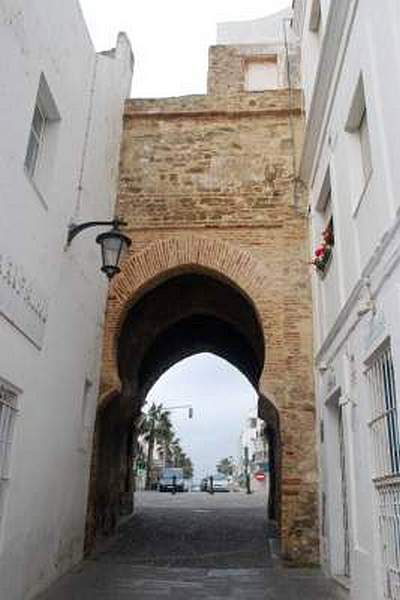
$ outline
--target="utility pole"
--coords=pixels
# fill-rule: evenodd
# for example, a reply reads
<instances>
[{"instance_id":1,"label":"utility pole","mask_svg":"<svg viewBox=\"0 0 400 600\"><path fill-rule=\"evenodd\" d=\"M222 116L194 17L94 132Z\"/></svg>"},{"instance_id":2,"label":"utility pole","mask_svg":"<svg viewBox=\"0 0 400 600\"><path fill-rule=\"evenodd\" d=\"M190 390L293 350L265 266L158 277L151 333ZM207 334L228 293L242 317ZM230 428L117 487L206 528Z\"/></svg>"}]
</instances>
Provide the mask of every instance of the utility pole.
<instances>
[{"instance_id":1,"label":"utility pole","mask_svg":"<svg viewBox=\"0 0 400 600\"><path fill-rule=\"evenodd\" d=\"M154 446L155 424L155 419L153 414L151 421L151 427L149 436L148 447L147 457L146 472L145 486L145 490L150 490L151 484L151 473L152 461Z\"/></svg>"},{"instance_id":2,"label":"utility pole","mask_svg":"<svg viewBox=\"0 0 400 600\"><path fill-rule=\"evenodd\" d=\"M247 494L251 494L250 480L249 467L249 449L247 445L244 448L244 458L245 472L246 488L246 492Z\"/></svg>"}]
</instances>

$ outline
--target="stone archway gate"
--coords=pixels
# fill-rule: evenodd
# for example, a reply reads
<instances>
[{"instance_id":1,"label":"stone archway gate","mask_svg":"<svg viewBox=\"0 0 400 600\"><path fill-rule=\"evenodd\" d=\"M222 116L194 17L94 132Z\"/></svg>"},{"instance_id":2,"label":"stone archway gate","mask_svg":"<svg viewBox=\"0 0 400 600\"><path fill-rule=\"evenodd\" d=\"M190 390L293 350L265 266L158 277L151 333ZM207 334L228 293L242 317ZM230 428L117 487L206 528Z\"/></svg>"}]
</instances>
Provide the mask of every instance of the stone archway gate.
<instances>
[{"instance_id":1,"label":"stone archway gate","mask_svg":"<svg viewBox=\"0 0 400 600\"><path fill-rule=\"evenodd\" d=\"M285 89L261 93L232 94L228 96L199 96L158 100L130 100L126 105L117 213L128 222L127 232L133 240L131 253L111 288L106 315L100 398L107 397L120 387L116 352L119 334L128 310L146 292L165 278L169 272L194 266L212 271L238 288L256 309L265 340L266 359L259 383L259 393L273 403L279 412L282 448L281 463L281 530L284 554L289 558L300 563L318 561L316 454L312 362L312 322L307 260L307 226L305 216L305 197L294 192L293 153L295 138L300 142L303 127L300 92L292 92L290 110L288 93Z\"/></svg>"}]
</instances>

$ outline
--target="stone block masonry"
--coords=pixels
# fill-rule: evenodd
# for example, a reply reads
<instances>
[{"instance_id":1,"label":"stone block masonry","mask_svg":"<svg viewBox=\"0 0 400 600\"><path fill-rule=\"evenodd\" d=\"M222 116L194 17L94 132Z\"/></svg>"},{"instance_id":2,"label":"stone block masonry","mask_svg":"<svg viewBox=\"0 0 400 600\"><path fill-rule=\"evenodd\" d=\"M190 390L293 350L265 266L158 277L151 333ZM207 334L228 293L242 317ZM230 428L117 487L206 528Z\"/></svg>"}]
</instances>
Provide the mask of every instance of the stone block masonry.
<instances>
[{"instance_id":1,"label":"stone block masonry","mask_svg":"<svg viewBox=\"0 0 400 600\"><path fill-rule=\"evenodd\" d=\"M282 90L271 93L260 93L236 95L232 97L191 96L180 99L152 100L132 100L126 105L125 126L120 173L119 208L135 229L177 227L193 227L203 229L211 226L226 227L280 227L291 211L289 207L293 186L291 152L292 148L291 132L288 125L288 94ZM298 103L292 111L293 116L300 117L300 108ZM301 129L301 119L297 118L299 136ZM282 202L286 194L289 201Z\"/></svg>"}]
</instances>

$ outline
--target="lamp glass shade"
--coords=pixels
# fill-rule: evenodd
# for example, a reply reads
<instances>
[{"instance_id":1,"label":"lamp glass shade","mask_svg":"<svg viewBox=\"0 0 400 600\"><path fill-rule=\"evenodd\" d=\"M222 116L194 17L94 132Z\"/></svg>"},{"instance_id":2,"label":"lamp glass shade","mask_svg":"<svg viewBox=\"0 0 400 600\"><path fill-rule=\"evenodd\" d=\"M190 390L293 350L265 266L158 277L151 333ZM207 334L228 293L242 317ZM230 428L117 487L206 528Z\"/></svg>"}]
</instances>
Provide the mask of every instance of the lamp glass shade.
<instances>
[{"instance_id":1,"label":"lamp glass shade","mask_svg":"<svg viewBox=\"0 0 400 600\"><path fill-rule=\"evenodd\" d=\"M130 239L114 228L111 231L98 235L95 241L101 245L102 261L102 265L101 270L106 273L107 277L110 279L116 274L120 272L119 263L123 255L131 243Z\"/></svg>"}]
</instances>

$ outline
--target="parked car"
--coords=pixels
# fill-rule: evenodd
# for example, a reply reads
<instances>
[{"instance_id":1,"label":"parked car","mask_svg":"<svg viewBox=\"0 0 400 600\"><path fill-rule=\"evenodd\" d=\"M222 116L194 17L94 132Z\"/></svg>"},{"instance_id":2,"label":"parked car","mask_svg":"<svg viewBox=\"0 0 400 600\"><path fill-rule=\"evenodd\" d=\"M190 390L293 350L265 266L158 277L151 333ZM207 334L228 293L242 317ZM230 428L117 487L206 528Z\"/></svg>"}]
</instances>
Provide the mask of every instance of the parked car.
<instances>
[{"instance_id":1,"label":"parked car","mask_svg":"<svg viewBox=\"0 0 400 600\"><path fill-rule=\"evenodd\" d=\"M158 488L160 492L170 492L174 491L174 481L175 483L175 491L180 492L185 492L185 485L183 473L183 469L179 468L165 468L161 473L159 484Z\"/></svg>"},{"instance_id":2,"label":"parked car","mask_svg":"<svg viewBox=\"0 0 400 600\"><path fill-rule=\"evenodd\" d=\"M226 477L222 474L216 474L214 475L213 476L213 491L216 492L230 492L229 482L228 481Z\"/></svg>"}]
</instances>

